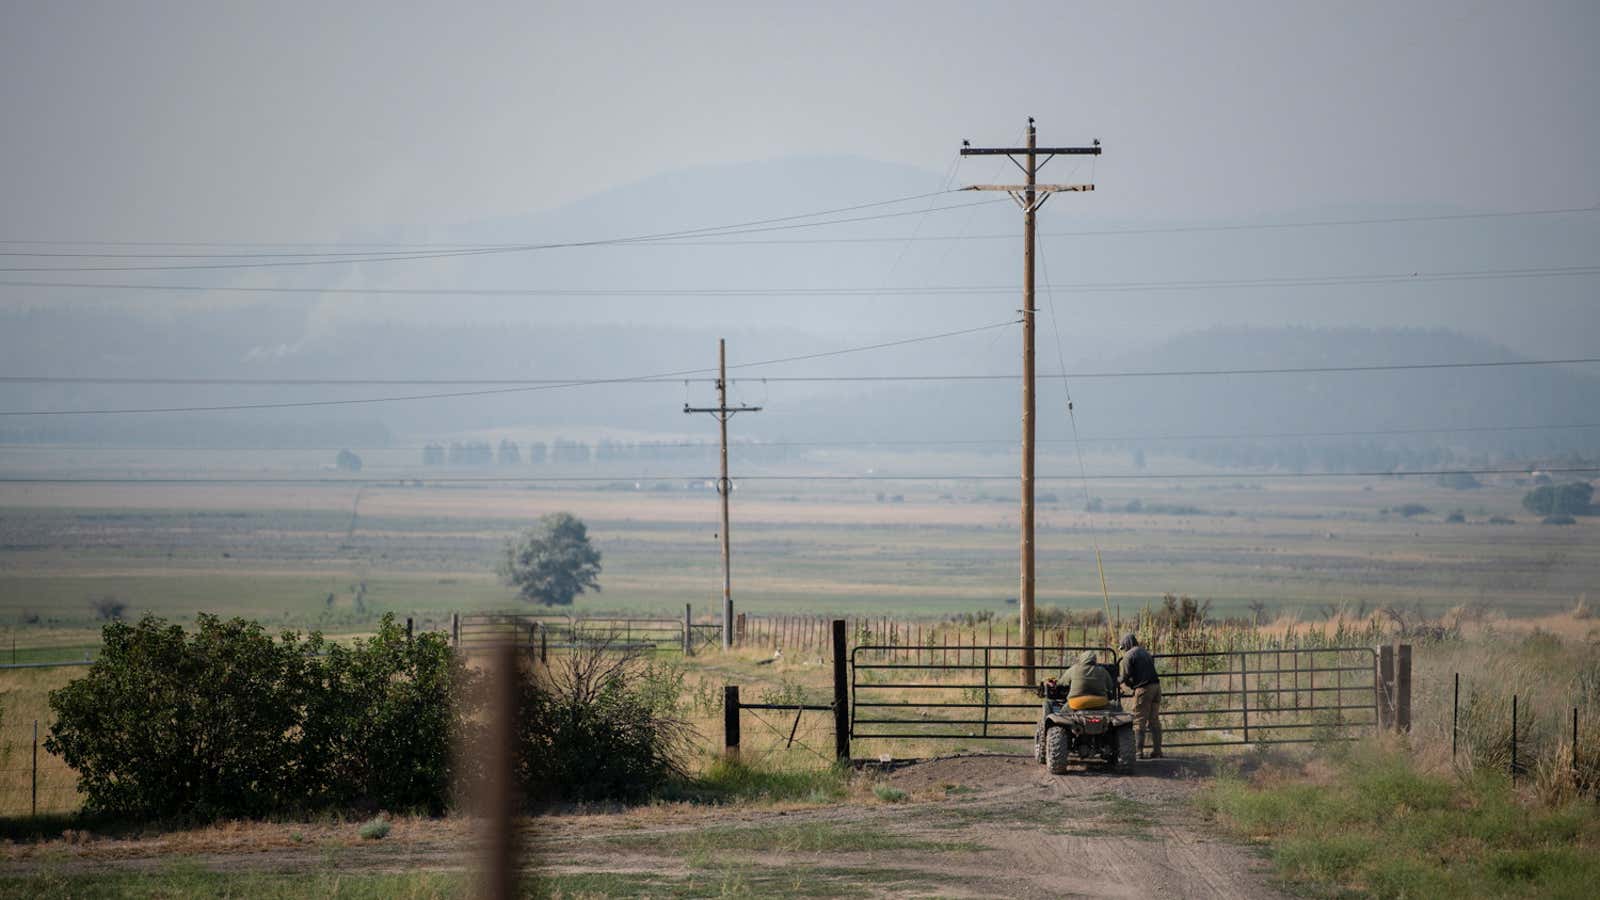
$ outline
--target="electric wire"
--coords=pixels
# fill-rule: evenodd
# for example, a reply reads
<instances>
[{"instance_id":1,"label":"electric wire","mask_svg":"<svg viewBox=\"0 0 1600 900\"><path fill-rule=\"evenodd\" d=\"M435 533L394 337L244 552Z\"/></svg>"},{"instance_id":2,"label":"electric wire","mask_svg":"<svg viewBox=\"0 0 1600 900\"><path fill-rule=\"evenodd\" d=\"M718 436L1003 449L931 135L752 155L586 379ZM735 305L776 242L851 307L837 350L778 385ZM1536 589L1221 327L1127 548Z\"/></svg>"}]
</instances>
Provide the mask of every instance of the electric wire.
<instances>
[{"instance_id":1,"label":"electric wire","mask_svg":"<svg viewBox=\"0 0 1600 900\"><path fill-rule=\"evenodd\" d=\"M1042 445L1072 444L1077 442L1112 444L1154 442L1335 438L1442 434L1528 432L1600 429L1600 423L1565 423L1329 431L1302 431L1085 436L1077 439L1040 439L1035 442ZM256 446L92 445L34 442L0 442L0 450L15 451L60 452L332 452L345 449L357 452L419 452L430 447L422 445L357 446ZM925 447L1017 446L1016 438L938 440L934 439L829 440L803 441L736 441L729 444L731 453L782 448ZM709 441L646 442L636 442L633 446L664 449L713 449L718 445ZM447 446L442 441L432 446Z\"/></svg>"},{"instance_id":2,"label":"electric wire","mask_svg":"<svg viewBox=\"0 0 1600 900\"><path fill-rule=\"evenodd\" d=\"M99 385L297 387L318 386L397 386L402 385L467 386L506 385L543 387L614 383L642 383L715 382L715 377L683 377L713 370L701 369L656 375L608 378L577 376L559 378L408 379L404 378L274 378L0 375L0 384L90 384ZM1135 370L1040 373L1043 379L1100 379L1321 374L1578 365L1600 363L1600 356L1550 359L1379 364L1372 365L1174 370ZM761 376L728 379L730 383L755 380L765 383L979 381L1018 381L1021 374L954 373L948 374ZM1017 323L1013 320L987 326L837 350L730 365L730 369L777 365L894 347L995 329Z\"/></svg>"},{"instance_id":3,"label":"electric wire","mask_svg":"<svg viewBox=\"0 0 1600 900\"><path fill-rule=\"evenodd\" d=\"M716 370L703 367L642 376L584 379L561 382L467 391L442 392L373 398L357 398L255 403L84 410L0 411L2 417L178 413L337 406L483 396L600 385L676 381L684 376L701 374ZM738 364L729 368L750 368L834 357L962 336L1016 325L1014 320L963 329L834 350Z\"/></svg>"},{"instance_id":4,"label":"electric wire","mask_svg":"<svg viewBox=\"0 0 1600 900\"><path fill-rule=\"evenodd\" d=\"M1018 294L1020 287L1009 285L946 285L915 287L749 288L579 288L361 287L333 287L65 281L0 278L0 287L185 293L308 294L335 296L497 297L579 297L592 298L687 297L700 298L801 297L806 298L894 296L966 296ZM1052 286L1046 292L1052 294L1371 286L1453 282L1587 277L1600 274L1600 265L1522 267L1499 269L1303 275L1260 278L1192 279L1161 281L1114 281L1070 283ZM0 268L0 272L31 270Z\"/></svg>"},{"instance_id":5,"label":"electric wire","mask_svg":"<svg viewBox=\"0 0 1600 900\"><path fill-rule=\"evenodd\" d=\"M914 210L825 220L814 222L794 222L790 220L816 217L817 213L761 220L737 226L723 226L628 237L482 248L319 258L228 263L204 263L150 266L28 266L0 267L0 272L48 273L53 272L121 272L255 269L450 258L667 241L686 236L759 233L872 221L1003 202L998 200L984 200ZM764 221L790 223L764 225ZM903 202L916 197L884 202ZM877 203L855 207L884 205Z\"/></svg>"},{"instance_id":6,"label":"electric wire","mask_svg":"<svg viewBox=\"0 0 1600 900\"><path fill-rule=\"evenodd\" d=\"M692 474L647 474L566 476L430 476L423 474L408 474L385 477L191 477L0 476L0 483L27 484L318 484L394 486L470 483L499 484L662 482L676 481L714 483L716 475ZM1359 477L1380 478L1431 477L1451 475L1487 475L1576 474L1600 472L1600 466L1565 466L1553 467L1525 466L1517 468L1473 468L1323 472L1255 472L1105 473L1088 475L1090 481L1181 481L1188 480L1235 481L1314 479ZM876 474L850 475L819 473L779 475L773 474L740 476L729 480L751 482L961 482L1015 481L1015 474L955 473L916 475L894 475ZM1040 481L1073 481L1079 476L1041 476Z\"/></svg>"}]
</instances>

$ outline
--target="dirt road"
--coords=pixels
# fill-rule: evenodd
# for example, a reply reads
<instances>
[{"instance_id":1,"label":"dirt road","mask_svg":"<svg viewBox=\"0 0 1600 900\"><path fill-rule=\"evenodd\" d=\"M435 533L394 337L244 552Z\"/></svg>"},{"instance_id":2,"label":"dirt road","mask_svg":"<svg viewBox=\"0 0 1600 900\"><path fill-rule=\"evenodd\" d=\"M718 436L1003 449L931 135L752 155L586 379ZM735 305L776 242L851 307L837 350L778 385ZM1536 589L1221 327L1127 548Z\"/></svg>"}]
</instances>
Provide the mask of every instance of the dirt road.
<instances>
[{"instance_id":1,"label":"dirt road","mask_svg":"<svg viewBox=\"0 0 1600 900\"><path fill-rule=\"evenodd\" d=\"M1053 777L1025 756L962 756L864 769L849 800L832 804L701 806L669 804L614 811L540 817L532 821L538 866L568 896L649 896L1098 897L1277 898L1268 883L1264 862L1250 851L1215 837L1189 803L1205 772L1201 765L1168 760L1142 764L1129 776L1087 771ZM473 865L474 828L470 819L399 819L387 840L361 841L350 824L241 824L135 839L82 839L5 847L0 870L16 875L41 870L56 872L158 871L174 861L200 869L262 873L462 871Z\"/></svg>"}]
</instances>

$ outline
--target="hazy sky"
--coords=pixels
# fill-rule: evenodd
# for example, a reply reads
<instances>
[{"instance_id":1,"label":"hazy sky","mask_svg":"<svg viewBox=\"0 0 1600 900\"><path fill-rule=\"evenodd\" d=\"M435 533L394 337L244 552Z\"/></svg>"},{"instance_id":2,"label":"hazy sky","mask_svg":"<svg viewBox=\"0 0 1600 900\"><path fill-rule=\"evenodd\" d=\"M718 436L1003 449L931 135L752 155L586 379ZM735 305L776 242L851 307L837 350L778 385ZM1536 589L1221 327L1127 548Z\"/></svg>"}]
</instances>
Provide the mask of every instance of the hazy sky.
<instances>
[{"instance_id":1,"label":"hazy sky","mask_svg":"<svg viewBox=\"0 0 1600 900\"><path fill-rule=\"evenodd\" d=\"M1513 209L1600 204L1600 3L1576 2L1282 3L600 3L99 3L5 0L0 15L0 239L329 240L360 226L399 223L439 224L526 213L682 166L807 154L851 154L945 172L962 137L982 144L1014 140L1028 114L1039 117L1043 143L1103 140L1107 151L1095 174L1103 189L1081 207L1104 216L1227 218L1351 204Z\"/></svg>"}]
</instances>

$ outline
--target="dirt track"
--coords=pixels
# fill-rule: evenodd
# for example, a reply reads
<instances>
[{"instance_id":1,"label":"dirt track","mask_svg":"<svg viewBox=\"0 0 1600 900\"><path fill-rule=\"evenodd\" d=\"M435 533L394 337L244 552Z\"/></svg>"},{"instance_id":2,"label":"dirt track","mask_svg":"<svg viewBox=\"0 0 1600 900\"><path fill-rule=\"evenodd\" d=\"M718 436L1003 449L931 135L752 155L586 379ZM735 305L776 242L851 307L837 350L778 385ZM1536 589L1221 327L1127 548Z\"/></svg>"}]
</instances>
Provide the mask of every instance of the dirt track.
<instances>
[{"instance_id":1,"label":"dirt track","mask_svg":"<svg viewBox=\"0 0 1600 900\"><path fill-rule=\"evenodd\" d=\"M1279 896L1268 884L1264 863L1248 850L1216 838L1189 806L1204 768L1174 760L1143 763L1130 775L1080 771L1053 777L1025 756L964 756L907 763L863 773L852 800L828 806L652 806L623 811L552 816L534 820L541 867L555 875L612 877L624 896L809 893L895 897L1102 897L1266 898ZM155 870L178 858L203 868L271 872L464 870L472 865L473 827L469 819L400 820L389 838L377 843L356 839L353 825L233 825L147 838L62 841L6 847L0 871L19 874L45 867L55 871ZM870 790L880 784L906 791L905 802L883 803Z\"/></svg>"}]
</instances>

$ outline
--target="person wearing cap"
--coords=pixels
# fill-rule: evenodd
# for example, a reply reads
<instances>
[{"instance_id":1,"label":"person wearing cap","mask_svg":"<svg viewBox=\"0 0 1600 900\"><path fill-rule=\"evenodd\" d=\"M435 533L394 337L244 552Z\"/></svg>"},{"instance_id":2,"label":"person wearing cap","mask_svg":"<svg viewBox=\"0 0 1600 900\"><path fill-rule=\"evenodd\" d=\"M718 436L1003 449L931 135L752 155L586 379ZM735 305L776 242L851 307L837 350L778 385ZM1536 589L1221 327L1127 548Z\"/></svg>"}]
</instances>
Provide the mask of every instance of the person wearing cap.
<instances>
[{"instance_id":1,"label":"person wearing cap","mask_svg":"<svg viewBox=\"0 0 1600 900\"><path fill-rule=\"evenodd\" d=\"M1135 719L1134 723L1139 759L1157 759L1163 756L1161 748L1162 736L1159 715L1161 697L1158 677L1153 657L1147 649L1140 645L1136 635L1131 632L1123 636L1119 645L1122 656L1120 664L1120 682L1133 691ZM1152 749L1147 757L1145 750L1147 734L1152 741Z\"/></svg>"}]
</instances>

